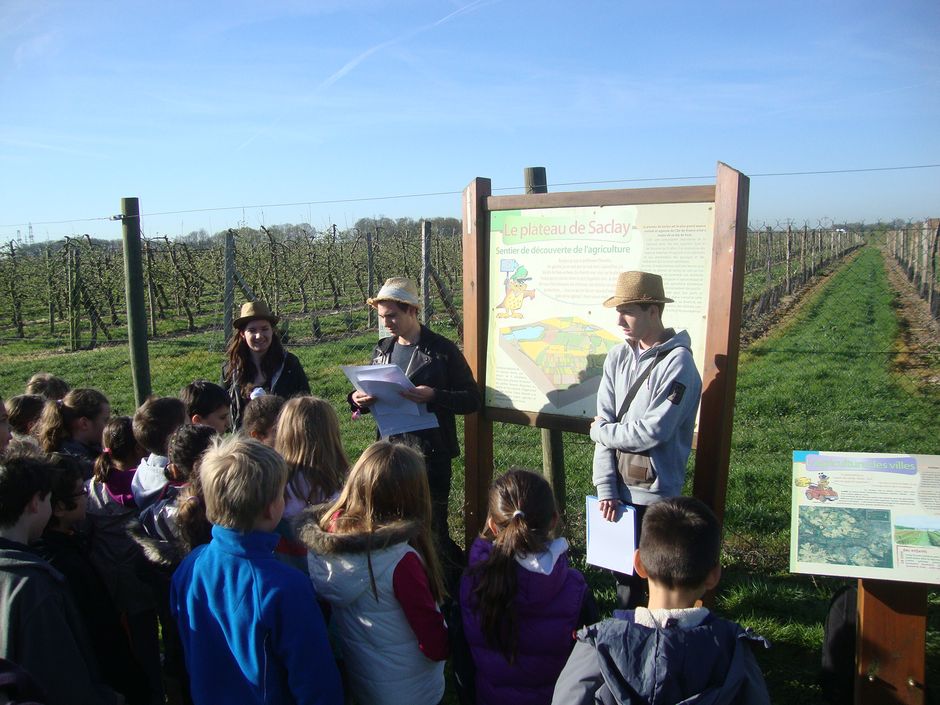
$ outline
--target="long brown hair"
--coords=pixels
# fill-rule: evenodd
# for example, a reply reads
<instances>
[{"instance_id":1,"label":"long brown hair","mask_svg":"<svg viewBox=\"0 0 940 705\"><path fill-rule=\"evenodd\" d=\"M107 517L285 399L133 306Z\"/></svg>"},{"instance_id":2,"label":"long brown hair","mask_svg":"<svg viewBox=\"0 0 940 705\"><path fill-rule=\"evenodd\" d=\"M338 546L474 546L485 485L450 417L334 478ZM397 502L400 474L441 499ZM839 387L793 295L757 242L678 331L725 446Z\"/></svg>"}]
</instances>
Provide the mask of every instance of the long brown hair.
<instances>
[{"instance_id":1,"label":"long brown hair","mask_svg":"<svg viewBox=\"0 0 940 705\"><path fill-rule=\"evenodd\" d=\"M225 381L227 385L233 381L239 386L241 395L247 398L254 386L254 381L258 371L250 353L250 349L243 337L244 327L234 329L226 350L227 364ZM272 330L272 337L270 346L263 356L261 363L261 371L266 381L270 381L284 360L285 352L275 325L271 324ZM255 318L244 323L246 327Z\"/></svg>"},{"instance_id":2,"label":"long brown hair","mask_svg":"<svg viewBox=\"0 0 940 705\"><path fill-rule=\"evenodd\" d=\"M339 498L323 515L320 521L321 529L339 534L372 533L377 529L401 520L419 522L419 533L408 542L418 553L424 564L433 598L440 603L446 595L431 533L431 503L424 460L420 452L406 445L377 440L364 451L352 469Z\"/></svg>"},{"instance_id":3,"label":"long brown hair","mask_svg":"<svg viewBox=\"0 0 940 705\"><path fill-rule=\"evenodd\" d=\"M557 513L554 495L548 482L536 473L520 469L512 469L495 480L490 489L487 525L482 534L483 538L493 541L492 549L485 560L469 568L470 573L478 579L471 597L471 609L479 615L482 631L487 643L501 651L511 664L514 660L517 648L518 630L513 604L517 590L517 554L537 554L545 551L552 539L556 523Z\"/></svg>"},{"instance_id":4,"label":"long brown hair","mask_svg":"<svg viewBox=\"0 0 940 705\"><path fill-rule=\"evenodd\" d=\"M278 418L274 449L286 460L290 473L289 486L295 496L301 497L302 479L306 481L310 495L302 498L311 503L326 502L342 489L346 473L349 466L340 435L338 415L328 401L314 396L300 396L288 400L284 405Z\"/></svg>"},{"instance_id":5,"label":"long brown hair","mask_svg":"<svg viewBox=\"0 0 940 705\"><path fill-rule=\"evenodd\" d=\"M56 452L61 448L61 444L72 436L72 425L80 418L92 419L100 413L103 406L109 403L107 398L98 390L81 388L69 391L64 398L57 401L46 401L38 425L37 436L43 450L48 453Z\"/></svg>"}]
</instances>

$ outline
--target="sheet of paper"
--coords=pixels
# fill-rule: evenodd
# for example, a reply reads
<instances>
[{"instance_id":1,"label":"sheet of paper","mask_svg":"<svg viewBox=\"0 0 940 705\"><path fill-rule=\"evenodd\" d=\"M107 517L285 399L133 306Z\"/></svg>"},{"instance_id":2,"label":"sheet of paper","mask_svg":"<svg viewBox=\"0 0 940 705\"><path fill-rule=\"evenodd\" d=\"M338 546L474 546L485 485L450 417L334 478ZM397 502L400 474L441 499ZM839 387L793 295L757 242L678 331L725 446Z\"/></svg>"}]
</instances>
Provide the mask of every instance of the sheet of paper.
<instances>
[{"instance_id":1,"label":"sheet of paper","mask_svg":"<svg viewBox=\"0 0 940 705\"><path fill-rule=\"evenodd\" d=\"M607 521L600 512L598 497L586 496L586 562L592 565L617 571L626 574L633 574L633 556L636 548L635 527L635 509L630 506L622 505L614 522Z\"/></svg>"},{"instance_id":2,"label":"sheet of paper","mask_svg":"<svg viewBox=\"0 0 940 705\"><path fill-rule=\"evenodd\" d=\"M414 385L397 365L342 366L342 370L356 389L377 398L370 410L378 428L381 437L438 427L437 415L427 411L426 404L411 401L401 396L403 390L414 389Z\"/></svg>"}]
</instances>

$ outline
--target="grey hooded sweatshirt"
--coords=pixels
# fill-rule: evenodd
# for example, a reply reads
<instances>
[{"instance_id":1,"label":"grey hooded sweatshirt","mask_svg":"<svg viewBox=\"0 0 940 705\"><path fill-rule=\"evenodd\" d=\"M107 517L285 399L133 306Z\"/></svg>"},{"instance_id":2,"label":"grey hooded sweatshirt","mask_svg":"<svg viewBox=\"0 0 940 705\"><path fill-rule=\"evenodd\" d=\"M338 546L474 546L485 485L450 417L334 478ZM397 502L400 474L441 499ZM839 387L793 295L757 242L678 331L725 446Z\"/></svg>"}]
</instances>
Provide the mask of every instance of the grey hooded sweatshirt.
<instances>
[{"instance_id":1,"label":"grey hooded sweatshirt","mask_svg":"<svg viewBox=\"0 0 940 705\"><path fill-rule=\"evenodd\" d=\"M632 504L645 505L681 494L702 385L690 351L691 340L687 332L667 329L665 341L645 350L635 350L633 343L626 342L613 348L607 355L597 396L597 415L604 419L591 426L590 437L596 443L593 464L593 482L596 486L599 499L619 499ZM650 488L627 487L618 475L617 450L649 455L656 476ZM662 357L640 388L628 408L624 409L625 399L634 383L658 355Z\"/></svg>"}]
</instances>

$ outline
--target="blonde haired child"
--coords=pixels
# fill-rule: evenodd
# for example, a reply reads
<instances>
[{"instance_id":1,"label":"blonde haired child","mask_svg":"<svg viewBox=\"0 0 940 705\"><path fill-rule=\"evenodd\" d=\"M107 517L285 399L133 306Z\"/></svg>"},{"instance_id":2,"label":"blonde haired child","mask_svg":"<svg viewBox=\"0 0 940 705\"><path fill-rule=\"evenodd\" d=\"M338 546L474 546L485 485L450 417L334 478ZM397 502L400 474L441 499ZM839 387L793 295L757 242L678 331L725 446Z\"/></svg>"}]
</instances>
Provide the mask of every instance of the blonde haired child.
<instances>
[{"instance_id":1,"label":"blonde haired child","mask_svg":"<svg viewBox=\"0 0 940 705\"><path fill-rule=\"evenodd\" d=\"M340 436L338 415L328 401L314 396L299 396L288 400L284 405L278 418L274 448L286 461L290 474L287 486L285 516L289 518L298 514L309 504L315 504L335 500L341 489L349 466Z\"/></svg>"},{"instance_id":2,"label":"blonde haired child","mask_svg":"<svg viewBox=\"0 0 940 705\"><path fill-rule=\"evenodd\" d=\"M208 519L213 523L211 543L194 548L173 575L170 605L178 625L190 677L192 700L197 705L224 702L297 702L342 703L340 682L316 596L306 576L276 560L272 553L279 537L272 532L283 514L287 468L282 458L269 447L236 434L206 452L200 470Z\"/></svg>"},{"instance_id":3,"label":"blonde haired child","mask_svg":"<svg viewBox=\"0 0 940 705\"><path fill-rule=\"evenodd\" d=\"M294 524L295 518L309 505L335 501L342 487L349 465L341 441L337 414L328 401L309 395L293 397L284 404L278 417L273 448L285 459L289 472L285 498L284 518L275 530L282 537L275 551L278 558L302 571L307 571L307 548L299 541Z\"/></svg>"},{"instance_id":4,"label":"blonde haired child","mask_svg":"<svg viewBox=\"0 0 940 705\"><path fill-rule=\"evenodd\" d=\"M444 662L448 654L447 630L438 605L445 595L431 536L431 503L423 457L416 449L380 440L367 448L354 466L338 500L319 517L314 509L300 536L311 550L308 558L310 574L320 597L328 602L347 668L349 688L358 702L376 704L435 705L444 695Z\"/></svg>"}]
</instances>

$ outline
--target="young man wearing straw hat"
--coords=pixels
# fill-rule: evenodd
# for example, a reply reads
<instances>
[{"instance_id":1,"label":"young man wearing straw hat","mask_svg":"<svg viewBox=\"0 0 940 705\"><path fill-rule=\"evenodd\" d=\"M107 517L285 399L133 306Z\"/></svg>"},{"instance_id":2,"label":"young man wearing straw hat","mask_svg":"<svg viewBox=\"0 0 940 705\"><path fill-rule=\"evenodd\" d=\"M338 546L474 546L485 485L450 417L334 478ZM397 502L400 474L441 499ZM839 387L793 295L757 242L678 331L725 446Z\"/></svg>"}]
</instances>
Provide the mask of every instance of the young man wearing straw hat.
<instances>
[{"instance_id":1,"label":"young man wearing straw hat","mask_svg":"<svg viewBox=\"0 0 940 705\"><path fill-rule=\"evenodd\" d=\"M392 336L380 340L373 352L372 364L397 364L416 387L401 394L415 403L426 403L428 411L435 413L440 427L391 437L419 444L426 461L432 504L432 521L435 534L445 555L452 550L447 521L452 459L461 454L456 431L455 415L476 412L481 407L481 393L464 356L454 343L421 324L418 318L420 300L414 283L405 277L393 277L386 281L376 296L367 300L367 304L375 309ZM376 401L373 397L357 390L348 397L354 412L365 412Z\"/></svg>"},{"instance_id":2,"label":"young man wearing straw hat","mask_svg":"<svg viewBox=\"0 0 940 705\"><path fill-rule=\"evenodd\" d=\"M589 435L596 444L593 465L593 481L597 488L600 508L606 519L613 521L621 503L632 505L636 510L637 539L646 507L663 499L681 495L701 390L701 379L692 358L689 333L663 327L662 316L665 304L674 302L664 295L662 277L653 273L630 271L618 275L614 293L602 305L616 309L618 322L626 341L608 352L597 397L597 413ZM619 599L624 608L630 609L642 603L645 584L640 577L617 574Z\"/></svg>"}]
</instances>

